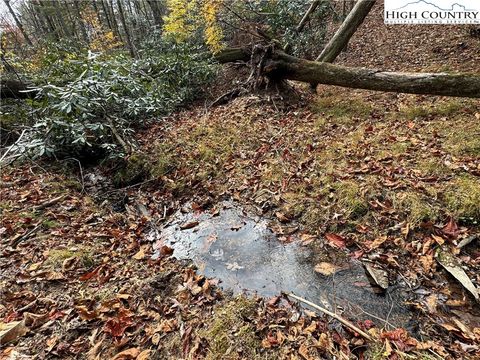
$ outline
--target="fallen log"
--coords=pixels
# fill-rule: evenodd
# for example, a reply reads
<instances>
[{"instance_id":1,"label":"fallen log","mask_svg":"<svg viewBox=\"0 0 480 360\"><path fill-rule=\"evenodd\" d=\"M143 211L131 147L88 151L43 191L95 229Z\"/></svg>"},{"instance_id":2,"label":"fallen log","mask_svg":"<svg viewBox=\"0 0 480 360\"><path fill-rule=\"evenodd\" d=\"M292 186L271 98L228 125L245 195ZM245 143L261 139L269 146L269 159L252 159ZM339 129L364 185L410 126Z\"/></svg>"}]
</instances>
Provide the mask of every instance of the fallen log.
<instances>
[{"instance_id":1,"label":"fallen log","mask_svg":"<svg viewBox=\"0 0 480 360\"><path fill-rule=\"evenodd\" d=\"M322 84L379 91L461 97L480 98L480 74L455 73L421 73L399 72L387 72L373 69L350 67L322 62L310 61L289 55L280 50L273 50L269 47L263 60L261 74L271 79L289 79L314 84ZM229 48L217 54L216 58L221 64L238 60L246 61L251 54L251 50L240 48ZM260 64L252 64L253 67Z\"/></svg>"}]
</instances>

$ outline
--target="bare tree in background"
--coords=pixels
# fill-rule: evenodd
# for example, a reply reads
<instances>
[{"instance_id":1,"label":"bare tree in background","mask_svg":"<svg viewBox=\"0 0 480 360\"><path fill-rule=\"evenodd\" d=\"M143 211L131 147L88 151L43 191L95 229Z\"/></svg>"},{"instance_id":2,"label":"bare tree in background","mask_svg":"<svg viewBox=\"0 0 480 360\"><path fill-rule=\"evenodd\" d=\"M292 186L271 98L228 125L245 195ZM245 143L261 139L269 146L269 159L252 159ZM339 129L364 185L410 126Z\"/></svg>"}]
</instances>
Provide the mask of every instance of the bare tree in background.
<instances>
[{"instance_id":1,"label":"bare tree in background","mask_svg":"<svg viewBox=\"0 0 480 360\"><path fill-rule=\"evenodd\" d=\"M32 45L32 41L31 40L27 34L22 24L15 13L12 8L9 0L4 0L4 2L8 9L18 28L22 34L25 39L26 42L30 45Z\"/></svg>"}]
</instances>

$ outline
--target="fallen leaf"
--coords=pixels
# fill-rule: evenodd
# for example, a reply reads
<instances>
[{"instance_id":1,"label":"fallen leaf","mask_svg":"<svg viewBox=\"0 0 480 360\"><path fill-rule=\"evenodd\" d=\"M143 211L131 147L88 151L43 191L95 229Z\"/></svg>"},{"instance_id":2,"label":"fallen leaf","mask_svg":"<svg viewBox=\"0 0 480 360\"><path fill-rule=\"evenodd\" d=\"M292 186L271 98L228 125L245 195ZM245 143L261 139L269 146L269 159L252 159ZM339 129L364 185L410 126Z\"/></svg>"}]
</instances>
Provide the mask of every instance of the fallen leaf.
<instances>
[{"instance_id":1,"label":"fallen leaf","mask_svg":"<svg viewBox=\"0 0 480 360\"><path fill-rule=\"evenodd\" d=\"M185 230L190 229L195 227L200 223L197 221L193 221L180 225L180 229L183 230Z\"/></svg>"},{"instance_id":2,"label":"fallen leaf","mask_svg":"<svg viewBox=\"0 0 480 360\"><path fill-rule=\"evenodd\" d=\"M175 319L171 319L169 320L165 320L161 322L159 326L155 329L155 332L169 333L177 329L177 320Z\"/></svg>"},{"instance_id":3,"label":"fallen leaf","mask_svg":"<svg viewBox=\"0 0 480 360\"><path fill-rule=\"evenodd\" d=\"M301 356L306 360L310 360L312 359L309 354L307 346L305 344L301 344L298 351Z\"/></svg>"},{"instance_id":4,"label":"fallen leaf","mask_svg":"<svg viewBox=\"0 0 480 360\"><path fill-rule=\"evenodd\" d=\"M120 308L116 317L110 319L105 323L104 327L104 331L111 334L112 336L117 337L122 336L127 328L133 325L133 314L129 310L124 308Z\"/></svg>"},{"instance_id":5,"label":"fallen leaf","mask_svg":"<svg viewBox=\"0 0 480 360\"><path fill-rule=\"evenodd\" d=\"M95 310L90 311L86 306L76 306L75 308L77 311L79 315L82 320L90 320L94 319L98 317L98 312Z\"/></svg>"},{"instance_id":6,"label":"fallen leaf","mask_svg":"<svg viewBox=\"0 0 480 360\"><path fill-rule=\"evenodd\" d=\"M314 268L315 272L319 273L325 276L328 276L333 274L337 271L337 267L334 264L326 262L321 262L314 266Z\"/></svg>"},{"instance_id":7,"label":"fallen leaf","mask_svg":"<svg viewBox=\"0 0 480 360\"><path fill-rule=\"evenodd\" d=\"M388 274L385 270L375 268L368 264L366 264L365 267L368 273L373 279L377 285L381 287L383 289L387 289L389 285Z\"/></svg>"},{"instance_id":8,"label":"fallen leaf","mask_svg":"<svg viewBox=\"0 0 480 360\"><path fill-rule=\"evenodd\" d=\"M142 246L138 252L133 256L133 259L137 260L141 260L145 258L146 256L144 247Z\"/></svg>"},{"instance_id":9,"label":"fallen leaf","mask_svg":"<svg viewBox=\"0 0 480 360\"><path fill-rule=\"evenodd\" d=\"M152 351L147 349L148 350L144 350L137 356L136 360L148 360L150 359L150 355Z\"/></svg>"},{"instance_id":10,"label":"fallen leaf","mask_svg":"<svg viewBox=\"0 0 480 360\"><path fill-rule=\"evenodd\" d=\"M459 231L458 227L455 221L450 216L449 222L442 228L443 233L454 239L458 237Z\"/></svg>"},{"instance_id":11,"label":"fallen leaf","mask_svg":"<svg viewBox=\"0 0 480 360\"><path fill-rule=\"evenodd\" d=\"M455 279L461 283L463 287L471 293L474 298L479 302L480 298L478 290L472 282L465 272L460 266L457 259L451 254L443 248L438 248L436 255L436 259L443 268L452 275Z\"/></svg>"},{"instance_id":12,"label":"fallen leaf","mask_svg":"<svg viewBox=\"0 0 480 360\"><path fill-rule=\"evenodd\" d=\"M435 241L438 245L443 245L445 243L445 239L442 238L442 237L434 235L431 235L431 236Z\"/></svg>"},{"instance_id":13,"label":"fallen leaf","mask_svg":"<svg viewBox=\"0 0 480 360\"><path fill-rule=\"evenodd\" d=\"M174 249L165 245L164 245L160 247L159 251L159 255L161 258L164 257L172 255L174 251Z\"/></svg>"},{"instance_id":14,"label":"fallen leaf","mask_svg":"<svg viewBox=\"0 0 480 360\"><path fill-rule=\"evenodd\" d=\"M280 212L276 212L275 215L280 222L289 222L290 220L286 215Z\"/></svg>"},{"instance_id":15,"label":"fallen leaf","mask_svg":"<svg viewBox=\"0 0 480 360\"><path fill-rule=\"evenodd\" d=\"M438 298L436 294L430 294L425 300L425 302L427 306L428 311L430 314L434 314L436 312L437 308Z\"/></svg>"},{"instance_id":16,"label":"fallen leaf","mask_svg":"<svg viewBox=\"0 0 480 360\"><path fill-rule=\"evenodd\" d=\"M327 233L326 232L325 237L329 242L332 245L339 248L345 248L346 244L345 239L339 235L337 234L331 233Z\"/></svg>"},{"instance_id":17,"label":"fallen leaf","mask_svg":"<svg viewBox=\"0 0 480 360\"><path fill-rule=\"evenodd\" d=\"M111 360L121 360L136 359L140 352L138 348L131 348L121 352L114 356Z\"/></svg>"},{"instance_id":18,"label":"fallen leaf","mask_svg":"<svg viewBox=\"0 0 480 360\"><path fill-rule=\"evenodd\" d=\"M79 277L81 278L78 278L82 281L86 281L98 275L99 271L104 267L104 265L100 265L90 272L87 273Z\"/></svg>"},{"instance_id":19,"label":"fallen leaf","mask_svg":"<svg viewBox=\"0 0 480 360\"><path fill-rule=\"evenodd\" d=\"M379 247L381 245L387 240L387 236L381 236L377 238L376 238L368 247L370 251L375 249Z\"/></svg>"},{"instance_id":20,"label":"fallen leaf","mask_svg":"<svg viewBox=\"0 0 480 360\"><path fill-rule=\"evenodd\" d=\"M29 328L25 326L25 320L17 321L6 323L0 322L0 345L3 345L15 340L29 332Z\"/></svg>"}]
</instances>

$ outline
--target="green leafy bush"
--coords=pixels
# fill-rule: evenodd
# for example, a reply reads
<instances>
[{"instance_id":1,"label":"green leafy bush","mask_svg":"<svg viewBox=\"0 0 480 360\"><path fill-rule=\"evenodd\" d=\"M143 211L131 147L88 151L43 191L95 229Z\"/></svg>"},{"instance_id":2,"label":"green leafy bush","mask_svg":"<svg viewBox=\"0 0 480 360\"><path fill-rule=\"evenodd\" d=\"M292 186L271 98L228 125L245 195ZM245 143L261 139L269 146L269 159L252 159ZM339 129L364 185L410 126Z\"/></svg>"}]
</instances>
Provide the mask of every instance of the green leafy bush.
<instances>
[{"instance_id":1,"label":"green leafy bush","mask_svg":"<svg viewBox=\"0 0 480 360\"><path fill-rule=\"evenodd\" d=\"M134 147L133 130L146 122L167 114L182 104L193 99L199 91L201 86L210 80L214 72L214 68L205 52L187 45L168 43L160 41L147 43L140 59L133 59L121 54L105 59L98 55L90 52L75 56L74 60L64 56L48 60L56 66L54 82L40 87L40 93L33 105L32 112L36 119L35 125L23 142L19 144L20 150L35 156L76 156L115 157L122 156ZM74 76L62 84L58 77L62 75L67 77Z\"/></svg>"}]
</instances>

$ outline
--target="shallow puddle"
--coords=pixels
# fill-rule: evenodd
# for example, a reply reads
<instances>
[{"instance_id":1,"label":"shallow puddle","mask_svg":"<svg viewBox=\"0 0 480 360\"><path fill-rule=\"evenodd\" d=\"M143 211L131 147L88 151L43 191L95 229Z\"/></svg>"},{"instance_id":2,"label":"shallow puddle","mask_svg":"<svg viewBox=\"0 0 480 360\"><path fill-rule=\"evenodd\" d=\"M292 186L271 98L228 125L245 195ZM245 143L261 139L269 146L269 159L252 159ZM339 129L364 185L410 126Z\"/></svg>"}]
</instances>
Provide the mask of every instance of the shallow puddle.
<instances>
[{"instance_id":1,"label":"shallow puddle","mask_svg":"<svg viewBox=\"0 0 480 360\"><path fill-rule=\"evenodd\" d=\"M215 213L207 212L178 212L172 216L170 222L162 229L159 242L174 249L173 255L179 259L191 259L196 265L200 273L220 280L220 286L225 289L231 289L234 293L253 292L266 297L277 295L281 292L291 292L322 306L354 318L370 319L381 326L385 325L409 327L412 316L404 305L404 293L401 288L390 288L383 294L371 286L361 262L354 261L344 264L333 275L325 276L314 271L317 256L310 247L296 243L282 244L268 227L268 221L246 213L233 203L225 202L217 205Z\"/></svg>"}]
</instances>

